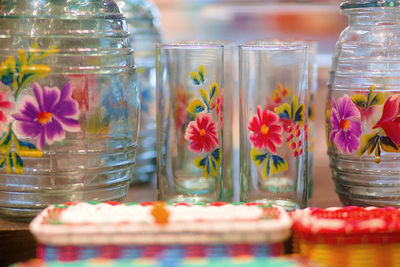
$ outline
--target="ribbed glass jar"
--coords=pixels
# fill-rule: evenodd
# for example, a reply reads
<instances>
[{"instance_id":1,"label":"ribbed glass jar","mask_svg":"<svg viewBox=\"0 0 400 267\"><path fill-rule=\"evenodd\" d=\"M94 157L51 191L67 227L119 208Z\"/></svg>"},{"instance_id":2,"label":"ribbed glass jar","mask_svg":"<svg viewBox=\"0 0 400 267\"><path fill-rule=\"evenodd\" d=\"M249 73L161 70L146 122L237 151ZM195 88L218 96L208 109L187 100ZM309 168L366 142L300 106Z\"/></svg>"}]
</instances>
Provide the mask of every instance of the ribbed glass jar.
<instances>
[{"instance_id":1,"label":"ribbed glass jar","mask_svg":"<svg viewBox=\"0 0 400 267\"><path fill-rule=\"evenodd\" d=\"M400 9L398 1L348 1L341 5L342 13L349 17L349 25L341 34L336 47L336 53L333 59L328 86L329 91L326 108L326 119L328 150L333 177L336 185L336 190L343 204L347 205L400 206L400 104Z\"/></svg>"},{"instance_id":2,"label":"ribbed glass jar","mask_svg":"<svg viewBox=\"0 0 400 267\"><path fill-rule=\"evenodd\" d=\"M132 45L135 51L135 62L137 66L137 82L141 100L141 121L135 169L133 173L132 180L134 183L149 182L155 174L156 168L156 117L155 94L156 74L155 63L156 59L155 54L155 43L161 43L161 31L160 14L155 4L149 0L120 0L116 2L125 16L129 32L132 33L131 37Z\"/></svg>"},{"instance_id":3,"label":"ribbed glass jar","mask_svg":"<svg viewBox=\"0 0 400 267\"><path fill-rule=\"evenodd\" d=\"M139 116L139 98L136 87L136 75L130 42L124 19L115 2L110 0L62 1L57 0L19 1L0 0L0 190L0 214L16 218L30 218L49 204L70 201L94 201L121 200L126 196L134 164Z\"/></svg>"}]
</instances>

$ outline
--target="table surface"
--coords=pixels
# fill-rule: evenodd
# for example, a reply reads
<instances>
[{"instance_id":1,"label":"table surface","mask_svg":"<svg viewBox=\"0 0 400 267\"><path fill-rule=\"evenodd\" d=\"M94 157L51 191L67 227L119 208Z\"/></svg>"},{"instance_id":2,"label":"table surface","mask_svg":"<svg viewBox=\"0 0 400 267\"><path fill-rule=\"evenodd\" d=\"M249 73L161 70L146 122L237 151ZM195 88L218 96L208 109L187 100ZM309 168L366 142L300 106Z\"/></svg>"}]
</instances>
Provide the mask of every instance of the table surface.
<instances>
[{"instance_id":1,"label":"table surface","mask_svg":"<svg viewBox=\"0 0 400 267\"><path fill-rule=\"evenodd\" d=\"M322 208L334 206L341 206L340 202L334 190L334 185L331 176L331 172L328 166L328 158L326 154L325 132L324 125L324 111L323 100L316 107L316 115L315 122L316 136L314 146L314 159L315 170L314 193L308 205ZM33 237L29 232L27 223L12 222L5 219L0 218L0 266L6 266L17 261L23 261L35 257L36 243ZM153 182L152 184L132 186L125 201L133 202L152 201L156 200L156 190ZM320 90L317 94L316 99L325 99L326 94L326 90ZM238 197L238 191L234 194Z\"/></svg>"}]
</instances>

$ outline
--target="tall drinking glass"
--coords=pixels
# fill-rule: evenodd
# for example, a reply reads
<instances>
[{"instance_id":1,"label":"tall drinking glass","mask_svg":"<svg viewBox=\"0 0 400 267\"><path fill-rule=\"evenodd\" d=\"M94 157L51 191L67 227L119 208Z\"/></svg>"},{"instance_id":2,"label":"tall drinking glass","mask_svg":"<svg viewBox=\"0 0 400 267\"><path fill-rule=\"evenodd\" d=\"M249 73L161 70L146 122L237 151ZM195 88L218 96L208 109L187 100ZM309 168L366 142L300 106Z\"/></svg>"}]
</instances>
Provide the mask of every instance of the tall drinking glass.
<instances>
[{"instance_id":1,"label":"tall drinking glass","mask_svg":"<svg viewBox=\"0 0 400 267\"><path fill-rule=\"evenodd\" d=\"M253 201L271 204L278 204L289 210L307 206L308 168L307 120L308 74L308 61L307 44L291 43L283 44L250 44L240 46L240 97L240 197L241 201ZM281 104L274 100L279 97L286 98Z\"/></svg>"},{"instance_id":2,"label":"tall drinking glass","mask_svg":"<svg viewBox=\"0 0 400 267\"><path fill-rule=\"evenodd\" d=\"M169 44L157 46L157 174L158 199L173 202L209 202L217 200L221 194L223 151L222 127L223 123L223 97L224 49L223 45L206 43L183 43L179 44Z\"/></svg>"}]
</instances>

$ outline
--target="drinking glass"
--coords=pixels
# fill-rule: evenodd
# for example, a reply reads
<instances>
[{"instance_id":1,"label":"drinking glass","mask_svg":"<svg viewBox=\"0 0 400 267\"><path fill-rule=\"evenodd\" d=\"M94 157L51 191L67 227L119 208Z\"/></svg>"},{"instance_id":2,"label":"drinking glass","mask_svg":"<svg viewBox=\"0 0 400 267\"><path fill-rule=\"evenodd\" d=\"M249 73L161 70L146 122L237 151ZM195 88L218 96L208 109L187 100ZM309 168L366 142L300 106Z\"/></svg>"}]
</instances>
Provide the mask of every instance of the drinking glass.
<instances>
[{"instance_id":1,"label":"drinking glass","mask_svg":"<svg viewBox=\"0 0 400 267\"><path fill-rule=\"evenodd\" d=\"M248 44L239 46L240 58L240 96L240 197L241 201L252 201L280 205L289 210L307 206L308 171L307 115L308 79L308 61L307 44L294 43L274 44L262 43L264 44Z\"/></svg>"},{"instance_id":2,"label":"drinking glass","mask_svg":"<svg viewBox=\"0 0 400 267\"><path fill-rule=\"evenodd\" d=\"M317 93L318 79L318 66L316 61L317 51L317 42L309 40L291 39L260 39L262 40L250 41L249 40L248 44L268 45L269 44L294 44L307 45L308 59L308 105L307 109L308 115L308 171L308 200L312 197L313 193L314 175L315 171L314 162L314 153L315 127L315 94ZM274 97L274 103L277 104L281 103L285 101L284 97Z\"/></svg>"},{"instance_id":3,"label":"drinking glass","mask_svg":"<svg viewBox=\"0 0 400 267\"><path fill-rule=\"evenodd\" d=\"M157 86L157 177L158 199L173 202L209 202L217 200L221 195L223 152L223 115L224 111L223 102L224 45L219 44L208 43L189 43L167 44L157 46Z\"/></svg>"}]
</instances>

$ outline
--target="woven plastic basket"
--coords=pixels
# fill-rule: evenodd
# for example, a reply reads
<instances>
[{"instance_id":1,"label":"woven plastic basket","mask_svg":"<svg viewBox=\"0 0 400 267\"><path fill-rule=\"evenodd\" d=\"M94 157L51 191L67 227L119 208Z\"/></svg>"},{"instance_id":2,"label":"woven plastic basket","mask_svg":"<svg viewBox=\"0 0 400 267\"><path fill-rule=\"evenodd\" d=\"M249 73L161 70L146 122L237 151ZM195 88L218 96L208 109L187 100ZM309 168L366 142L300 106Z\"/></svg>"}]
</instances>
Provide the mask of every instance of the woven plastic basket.
<instances>
[{"instance_id":1,"label":"woven plastic basket","mask_svg":"<svg viewBox=\"0 0 400 267\"><path fill-rule=\"evenodd\" d=\"M247 255L262 257L281 255L283 250L283 242L290 236L291 220L287 213L280 207L268 207L256 204L230 204L219 202L203 205L190 205L183 203L165 206L160 208L159 203L142 203L138 205L134 203L121 204L117 203L92 203L69 203L51 206L45 210L33 220L30 226L31 231L39 242L37 253L38 258L48 261L64 261L85 260L99 257L111 259L131 259L149 257L158 259L165 258L171 258L178 259L194 257L212 258L233 257Z\"/></svg>"},{"instance_id":2,"label":"woven plastic basket","mask_svg":"<svg viewBox=\"0 0 400 267\"><path fill-rule=\"evenodd\" d=\"M400 266L400 211L396 208L380 208L370 207L366 208L350 206L352 207L320 209L309 208L302 210L297 210L291 213L294 222L293 227L293 250L301 255L311 260L322 264L329 267L334 266L349 267Z\"/></svg>"}]
</instances>

